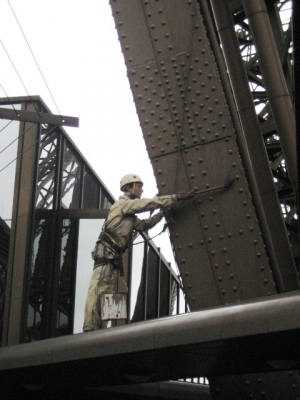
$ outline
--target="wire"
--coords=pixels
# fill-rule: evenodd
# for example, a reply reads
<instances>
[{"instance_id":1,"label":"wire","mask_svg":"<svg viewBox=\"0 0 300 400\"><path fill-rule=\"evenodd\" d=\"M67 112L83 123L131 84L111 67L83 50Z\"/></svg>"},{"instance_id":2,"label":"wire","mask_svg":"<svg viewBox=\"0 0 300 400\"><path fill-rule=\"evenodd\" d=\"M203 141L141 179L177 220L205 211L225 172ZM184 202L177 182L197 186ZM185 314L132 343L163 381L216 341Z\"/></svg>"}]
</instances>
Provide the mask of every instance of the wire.
<instances>
[{"instance_id":1,"label":"wire","mask_svg":"<svg viewBox=\"0 0 300 400\"><path fill-rule=\"evenodd\" d=\"M16 113L19 118L19 114L18 112L15 108L12 101L11 100L8 96L1 83L0 85L5 95L9 101L12 107Z\"/></svg>"},{"instance_id":2,"label":"wire","mask_svg":"<svg viewBox=\"0 0 300 400\"><path fill-rule=\"evenodd\" d=\"M0 170L0 173L4 170L15 161L29 150L35 145L39 142L40 138L38 139L30 146L25 150L22 152L15 158L4 167ZM47 135L48 135L58 126L54 126L48 133L47 131Z\"/></svg>"},{"instance_id":3,"label":"wire","mask_svg":"<svg viewBox=\"0 0 300 400\"><path fill-rule=\"evenodd\" d=\"M13 67L21 82L25 90L33 105L35 109L39 116L40 116L40 114L35 105L33 100L30 95L23 81L14 64L5 47L1 39L0 40L0 41L4 50L6 53Z\"/></svg>"},{"instance_id":4,"label":"wire","mask_svg":"<svg viewBox=\"0 0 300 400\"><path fill-rule=\"evenodd\" d=\"M6 150L11 145L22 136L37 123L34 123L30 126L24 131L16 138L10 143L2 150L1 149L0 154ZM8 122L10 123L13 121ZM8 125L7 123L6 127Z\"/></svg>"},{"instance_id":5,"label":"wire","mask_svg":"<svg viewBox=\"0 0 300 400\"><path fill-rule=\"evenodd\" d=\"M61 115L61 114L56 103L48 85L45 78L37 61L31 48L23 30L13 9L11 5L9 0L7 0L9 5L21 31L24 38L35 62L38 69L48 90L49 93L54 103L59 115Z\"/></svg>"},{"instance_id":6,"label":"wire","mask_svg":"<svg viewBox=\"0 0 300 400\"><path fill-rule=\"evenodd\" d=\"M12 120L8 122L0 131L0 133L14 121ZM1 151L0 153L1 155Z\"/></svg>"}]
</instances>

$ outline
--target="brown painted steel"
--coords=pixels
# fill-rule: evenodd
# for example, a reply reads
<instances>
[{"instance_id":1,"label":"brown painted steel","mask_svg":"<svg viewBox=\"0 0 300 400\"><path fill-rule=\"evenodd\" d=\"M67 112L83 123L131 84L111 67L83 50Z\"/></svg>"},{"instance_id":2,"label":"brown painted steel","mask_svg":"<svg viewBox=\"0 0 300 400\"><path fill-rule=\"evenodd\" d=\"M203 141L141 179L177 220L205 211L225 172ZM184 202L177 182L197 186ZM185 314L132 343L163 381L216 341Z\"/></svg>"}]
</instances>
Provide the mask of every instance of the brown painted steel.
<instances>
[{"instance_id":1,"label":"brown painted steel","mask_svg":"<svg viewBox=\"0 0 300 400\"><path fill-rule=\"evenodd\" d=\"M284 284L284 291L294 290L299 288L299 284L292 254L276 190L259 124L255 111L243 62L241 58L233 22L227 1L220 2L211 0L215 20L220 37L236 102L237 110L239 114L247 144L255 175L257 184L277 258L281 276Z\"/></svg>"},{"instance_id":2,"label":"brown painted steel","mask_svg":"<svg viewBox=\"0 0 300 400\"><path fill-rule=\"evenodd\" d=\"M111 4L141 125L160 193L165 194L190 189L200 190L221 185L231 176L235 182L229 189L201 196L175 207L170 224L171 239L189 303L192 310L269 295L276 292L268 258L237 145L234 130L216 65L196 1L153 2L145 1L130 3L117 0ZM131 23L133 14L135 18L135 24Z\"/></svg>"},{"instance_id":3,"label":"brown painted steel","mask_svg":"<svg viewBox=\"0 0 300 400\"><path fill-rule=\"evenodd\" d=\"M42 340L30 343L7 347L0 349L0 381L2 386L25 384L41 385L47 388L48 383L53 387L63 388L78 385L78 388L158 381L196 376L226 376L234 371L240 370L240 374L258 372L294 371L299 364L300 346L293 346L299 336L300 326L300 291L289 294L278 295L262 300L232 305L134 324L127 325L121 328L103 330Z\"/></svg>"},{"instance_id":4,"label":"brown painted steel","mask_svg":"<svg viewBox=\"0 0 300 400\"><path fill-rule=\"evenodd\" d=\"M58 115L54 115L52 114L33 111L12 110L3 108L0 107L0 118L3 119L15 120L27 122L34 122L42 124L48 124L60 126L66 126L79 127L79 119L75 117L64 116Z\"/></svg>"},{"instance_id":5,"label":"brown painted steel","mask_svg":"<svg viewBox=\"0 0 300 400\"><path fill-rule=\"evenodd\" d=\"M249 22L258 55L260 68L266 89L271 108L285 158L287 167L292 185L295 193L297 193L297 159L296 150L295 117L291 100L284 76L280 59L278 53L264 0L241 0Z\"/></svg>"},{"instance_id":6,"label":"brown painted steel","mask_svg":"<svg viewBox=\"0 0 300 400\"><path fill-rule=\"evenodd\" d=\"M10 238L11 245L9 252L6 287L4 317L2 345L10 346L20 343L21 333L23 329L24 301L26 294L26 286L28 274L29 246L31 235L35 191L34 184L36 177L36 166L35 162L37 153L39 132L38 131L40 125L28 126L28 123L20 124L20 132L26 131L26 135L20 135L18 146L18 156L16 169L16 173L12 219L12 226ZM23 104L23 108L33 112L34 108L32 104Z\"/></svg>"}]
</instances>

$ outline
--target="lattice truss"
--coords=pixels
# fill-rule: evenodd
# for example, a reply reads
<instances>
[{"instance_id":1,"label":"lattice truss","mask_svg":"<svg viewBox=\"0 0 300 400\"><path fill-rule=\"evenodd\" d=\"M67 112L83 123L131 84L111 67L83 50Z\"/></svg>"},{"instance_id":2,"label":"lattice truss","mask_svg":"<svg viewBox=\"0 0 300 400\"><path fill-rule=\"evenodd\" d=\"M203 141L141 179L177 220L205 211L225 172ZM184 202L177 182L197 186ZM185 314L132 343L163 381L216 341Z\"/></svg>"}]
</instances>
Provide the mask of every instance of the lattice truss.
<instances>
[{"instance_id":1,"label":"lattice truss","mask_svg":"<svg viewBox=\"0 0 300 400\"><path fill-rule=\"evenodd\" d=\"M57 152L57 135L55 131L48 126L42 126L40 146L39 166L39 170L37 188L37 201L36 199L37 208L44 208L48 209L52 207L54 196L55 182L58 181L55 177L57 166L58 155ZM66 147L64 154L62 180L61 197L64 197L75 185L79 181L81 174L81 167L73 153Z\"/></svg>"},{"instance_id":2,"label":"lattice truss","mask_svg":"<svg viewBox=\"0 0 300 400\"><path fill-rule=\"evenodd\" d=\"M295 244L298 233L297 230L297 219L296 200L294 196L286 166L286 164L282 150L279 137L277 133L271 108L268 100L264 83L262 77L258 57L255 46L244 11L240 2L236 2L240 4L233 8L233 16L235 24L235 29L240 46L241 55L244 61L250 87L265 143L281 206L287 228L290 235L291 242ZM291 24L292 0L266 1L270 20L287 85L293 101L292 68L292 28Z\"/></svg>"}]
</instances>

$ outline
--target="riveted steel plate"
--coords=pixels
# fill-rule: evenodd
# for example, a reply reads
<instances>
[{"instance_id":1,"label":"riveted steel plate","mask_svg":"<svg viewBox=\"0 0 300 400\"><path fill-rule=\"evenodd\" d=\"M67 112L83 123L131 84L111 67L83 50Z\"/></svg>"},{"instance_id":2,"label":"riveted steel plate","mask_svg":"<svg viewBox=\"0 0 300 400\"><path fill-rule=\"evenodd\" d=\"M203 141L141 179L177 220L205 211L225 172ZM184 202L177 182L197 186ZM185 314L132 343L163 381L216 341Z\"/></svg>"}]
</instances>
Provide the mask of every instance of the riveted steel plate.
<instances>
[{"instance_id":1,"label":"riveted steel plate","mask_svg":"<svg viewBox=\"0 0 300 400\"><path fill-rule=\"evenodd\" d=\"M129 79L147 148L161 195L192 189L200 191L230 182L230 187L200 195L186 202L175 205L169 224L170 235L175 255L182 277L190 308L194 310L274 294L276 290L263 240L248 186L228 109L216 65L196 1L144 1L127 2L119 0L110 2L128 70Z\"/></svg>"}]
</instances>

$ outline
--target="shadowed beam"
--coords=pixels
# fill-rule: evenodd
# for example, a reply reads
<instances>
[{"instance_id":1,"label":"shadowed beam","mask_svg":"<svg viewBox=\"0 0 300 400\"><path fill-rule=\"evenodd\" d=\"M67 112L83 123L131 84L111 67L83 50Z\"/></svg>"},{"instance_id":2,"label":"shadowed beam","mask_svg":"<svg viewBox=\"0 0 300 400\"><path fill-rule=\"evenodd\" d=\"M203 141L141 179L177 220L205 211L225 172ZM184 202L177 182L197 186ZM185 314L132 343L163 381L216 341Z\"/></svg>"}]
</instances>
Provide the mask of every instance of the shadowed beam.
<instances>
[{"instance_id":1,"label":"shadowed beam","mask_svg":"<svg viewBox=\"0 0 300 400\"><path fill-rule=\"evenodd\" d=\"M79 127L79 118L75 117L56 115L50 113L36 112L16 110L13 110L0 107L0 119L16 120L20 121L37 123L44 124L48 124L58 126L66 126Z\"/></svg>"},{"instance_id":2,"label":"shadowed beam","mask_svg":"<svg viewBox=\"0 0 300 400\"><path fill-rule=\"evenodd\" d=\"M122 327L49 339L37 342L13 346L0 349L0 385L6 385L8 381L18 384L51 385L75 385L87 387L169 380L195 376L211 376L275 371L299 368L300 352L299 338L300 330L300 291L274 296L251 302L243 303L133 324Z\"/></svg>"}]
</instances>

